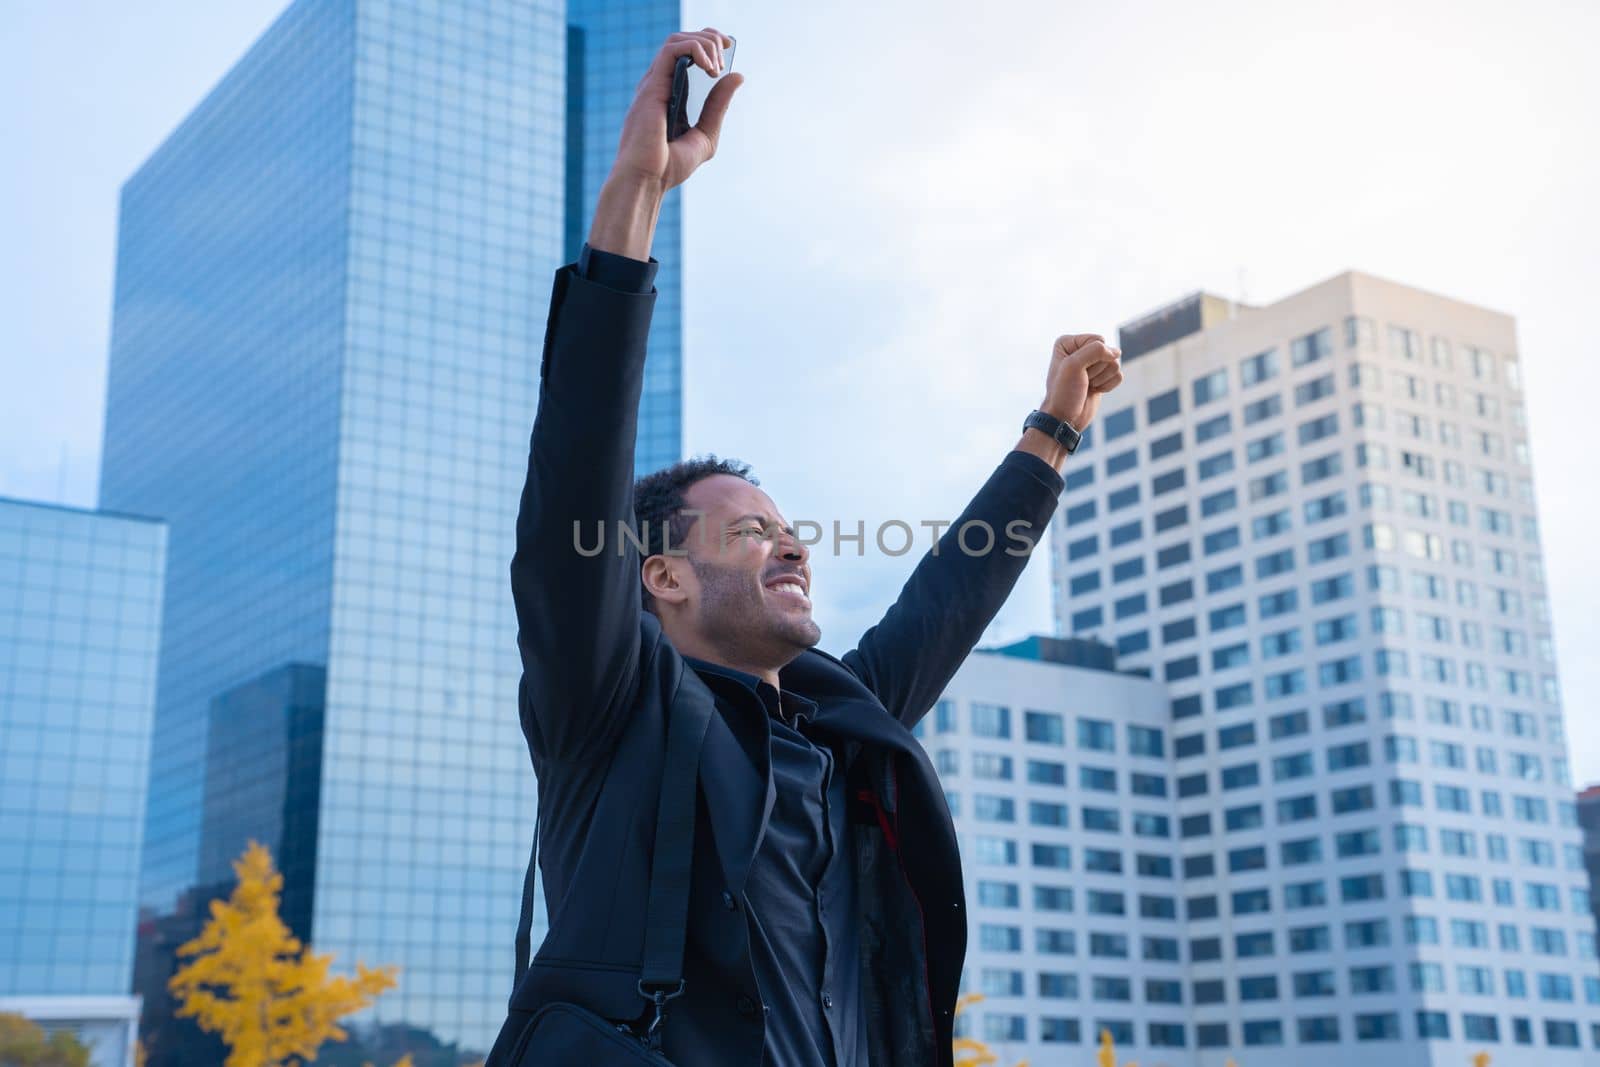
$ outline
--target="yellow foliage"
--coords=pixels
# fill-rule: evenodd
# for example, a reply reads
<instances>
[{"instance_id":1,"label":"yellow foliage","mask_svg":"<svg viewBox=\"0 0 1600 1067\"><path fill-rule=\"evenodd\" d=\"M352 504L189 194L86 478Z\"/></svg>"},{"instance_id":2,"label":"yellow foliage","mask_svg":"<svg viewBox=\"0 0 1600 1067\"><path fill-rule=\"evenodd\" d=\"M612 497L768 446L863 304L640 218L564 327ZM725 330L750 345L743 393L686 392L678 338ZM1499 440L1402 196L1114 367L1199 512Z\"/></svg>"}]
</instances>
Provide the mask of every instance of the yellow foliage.
<instances>
[{"instance_id":1,"label":"yellow foliage","mask_svg":"<svg viewBox=\"0 0 1600 1067\"><path fill-rule=\"evenodd\" d=\"M1108 1030L1102 1029L1099 1036L1100 1041L1096 1059L1097 1067L1117 1067L1114 1039ZM1138 1067L1134 1061L1129 1061L1122 1067ZM1225 1067L1236 1067L1230 1059Z\"/></svg>"},{"instance_id":2,"label":"yellow foliage","mask_svg":"<svg viewBox=\"0 0 1600 1067\"><path fill-rule=\"evenodd\" d=\"M268 848L253 841L233 866L239 882L228 902L212 901L209 920L198 936L178 949L179 957L195 957L172 977L168 986L179 1004L178 1017L193 1016L203 1030L219 1033L230 1051L225 1067L279 1067L292 1058L312 1059L325 1041L347 1037L337 1020L369 1005L375 997L396 984L396 967L369 968L359 963L355 978L328 975L333 956L315 954L293 936L278 914L283 877L275 871Z\"/></svg>"},{"instance_id":3,"label":"yellow foliage","mask_svg":"<svg viewBox=\"0 0 1600 1067\"><path fill-rule=\"evenodd\" d=\"M1489 1067L1491 1060L1490 1054L1486 1051L1480 1051L1473 1056L1472 1061L1473 1067Z\"/></svg>"},{"instance_id":4,"label":"yellow foliage","mask_svg":"<svg viewBox=\"0 0 1600 1067\"><path fill-rule=\"evenodd\" d=\"M998 1056L983 1042L975 1038L957 1037L953 1039L954 1060L955 1067L990 1067L997 1062ZM984 999L983 994L977 993L959 995L954 1015L959 1016L967 1007ZM1027 1060L1019 1062L1015 1067L1029 1067Z\"/></svg>"},{"instance_id":5,"label":"yellow foliage","mask_svg":"<svg viewBox=\"0 0 1600 1067\"><path fill-rule=\"evenodd\" d=\"M71 1031L61 1030L49 1035L35 1022L17 1013L0 1012L0 1063L7 1067L90 1067L90 1051Z\"/></svg>"}]
</instances>

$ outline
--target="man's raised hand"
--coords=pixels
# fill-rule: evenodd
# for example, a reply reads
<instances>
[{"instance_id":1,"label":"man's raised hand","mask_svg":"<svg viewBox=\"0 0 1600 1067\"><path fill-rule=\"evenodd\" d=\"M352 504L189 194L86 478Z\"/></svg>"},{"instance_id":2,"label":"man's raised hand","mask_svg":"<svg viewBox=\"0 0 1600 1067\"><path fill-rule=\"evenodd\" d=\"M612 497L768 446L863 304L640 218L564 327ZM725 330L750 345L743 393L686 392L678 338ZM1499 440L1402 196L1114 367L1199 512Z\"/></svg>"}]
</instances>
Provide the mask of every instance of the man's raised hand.
<instances>
[{"instance_id":1,"label":"man's raised hand","mask_svg":"<svg viewBox=\"0 0 1600 1067\"><path fill-rule=\"evenodd\" d=\"M1056 418L1065 420L1080 432L1087 429L1097 413L1100 396L1112 390L1123 381L1120 348L1107 345L1100 334L1081 334L1060 336L1055 341L1047 374L1046 395L1039 408Z\"/></svg>"},{"instance_id":2,"label":"man's raised hand","mask_svg":"<svg viewBox=\"0 0 1600 1067\"><path fill-rule=\"evenodd\" d=\"M661 194L682 183L701 165L715 155L724 117L734 93L743 82L743 74L724 74L723 49L733 43L729 36L709 27L701 31L672 33L658 52L637 87L635 96L625 118L611 177L655 185ZM680 56L690 56L695 64L716 80L705 102L697 123L681 136L669 142L667 138L667 110L676 62Z\"/></svg>"},{"instance_id":3,"label":"man's raised hand","mask_svg":"<svg viewBox=\"0 0 1600 1067\"><path fill-rule=\"evenodd\" d=\"M713 28L697 32L671 34L637 86L635 97L625 117L616 159L599 195L588 241L593 249L647 261L665 192L681 183L715 153L723 120L734 91L744 82L741 73L719 76L703 107L698 123L677 139L667 141L667 108L676 60L689 55L695 64L714 77L722 70L722 49L731 39Z\"/></svg>"}]
</instances>

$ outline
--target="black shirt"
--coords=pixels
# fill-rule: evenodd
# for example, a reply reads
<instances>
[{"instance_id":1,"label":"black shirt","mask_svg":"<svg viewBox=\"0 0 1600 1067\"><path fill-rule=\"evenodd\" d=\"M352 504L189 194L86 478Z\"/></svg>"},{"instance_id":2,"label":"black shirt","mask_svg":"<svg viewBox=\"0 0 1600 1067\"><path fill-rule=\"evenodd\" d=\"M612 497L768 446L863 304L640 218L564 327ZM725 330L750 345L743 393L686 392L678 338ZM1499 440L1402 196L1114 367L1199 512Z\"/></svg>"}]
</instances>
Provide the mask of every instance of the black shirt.
<instances>
[{"instance_id":1,"label":"black shirt","mask_svg":"<svg viewBox=\"0 0 1600 1067\"><path fill-rule=\"evenodd\" d=\"M745 892L753 966L767 1019L762 1067L868 1067L869 1055L860 988L860 946L856 918L856 884L851 858L844 769L838 753L808 736L808 720L818 705L745 672L685 656L685 660L708 685L719 705L768 716L774 804L751 867Z\"/></svg>"}]
</instances>

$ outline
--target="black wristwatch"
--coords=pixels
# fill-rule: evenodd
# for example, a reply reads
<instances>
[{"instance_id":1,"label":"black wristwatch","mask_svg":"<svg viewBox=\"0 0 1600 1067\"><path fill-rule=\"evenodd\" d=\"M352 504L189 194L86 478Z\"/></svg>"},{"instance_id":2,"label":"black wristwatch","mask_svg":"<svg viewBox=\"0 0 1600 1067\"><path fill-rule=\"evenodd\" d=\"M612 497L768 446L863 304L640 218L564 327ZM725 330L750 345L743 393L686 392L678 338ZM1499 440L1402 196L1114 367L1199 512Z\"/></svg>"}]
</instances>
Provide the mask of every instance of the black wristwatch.
<instances>
[{"instance_id":1,"label":"black wristwatch","mask_svg":"<svg viewBox=\"0 0 1600 1067\"><path fill-rule=\"evenodd\" d=\"M1036 409L1027 416L1024 423L1024 430L1031 428L1039 430L1063 446L1068 455L1074 453L1080 444L1082 436L1080 432L1068 422Z\"/></svg>"}]
</instances>

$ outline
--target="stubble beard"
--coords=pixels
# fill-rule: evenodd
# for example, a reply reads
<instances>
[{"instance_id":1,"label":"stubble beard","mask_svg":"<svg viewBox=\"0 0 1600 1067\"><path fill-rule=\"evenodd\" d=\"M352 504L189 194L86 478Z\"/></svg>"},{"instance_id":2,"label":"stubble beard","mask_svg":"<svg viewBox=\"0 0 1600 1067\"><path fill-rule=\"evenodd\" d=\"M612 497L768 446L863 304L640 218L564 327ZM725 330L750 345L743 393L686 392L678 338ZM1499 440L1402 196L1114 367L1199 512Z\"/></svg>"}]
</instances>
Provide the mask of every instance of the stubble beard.
<instances>
[{"instance_id":1,"label":"stubble beard","mask_svg":"<svg viewBox=\"0 0 1600 1067\"><path fill-rule=\"evenodd\" d=\"M821 635L820 628L807 612L767 605L760 581L747 571L690 558L690 562L700 583L702 594L701 617L706 635L714 644L747 661L763 662L778 656L792 657L818 643Z\"/></svg>"}]
</instances>

